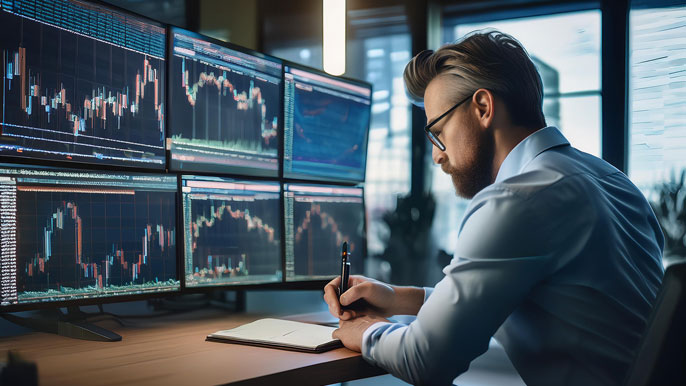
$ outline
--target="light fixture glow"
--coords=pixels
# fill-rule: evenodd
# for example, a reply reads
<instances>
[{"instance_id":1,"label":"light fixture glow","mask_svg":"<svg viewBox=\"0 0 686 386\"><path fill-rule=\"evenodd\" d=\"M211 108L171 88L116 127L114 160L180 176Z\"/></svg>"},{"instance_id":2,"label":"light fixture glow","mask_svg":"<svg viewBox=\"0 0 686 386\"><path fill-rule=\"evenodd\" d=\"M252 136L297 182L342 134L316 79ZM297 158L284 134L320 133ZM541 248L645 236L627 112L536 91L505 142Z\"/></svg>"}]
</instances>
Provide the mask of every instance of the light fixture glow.
<instances>
[{"instance_id":1,"label":"light fixture glow","mask_svg":"<svg viewBox=\"0 0 686 386\"><path fill-rule=\"evenodd\" d=\"M341 75L345 72L346 52L346 0L323 0L323 66L325 71L333 75Z\"/></svg>"}]
</instances>

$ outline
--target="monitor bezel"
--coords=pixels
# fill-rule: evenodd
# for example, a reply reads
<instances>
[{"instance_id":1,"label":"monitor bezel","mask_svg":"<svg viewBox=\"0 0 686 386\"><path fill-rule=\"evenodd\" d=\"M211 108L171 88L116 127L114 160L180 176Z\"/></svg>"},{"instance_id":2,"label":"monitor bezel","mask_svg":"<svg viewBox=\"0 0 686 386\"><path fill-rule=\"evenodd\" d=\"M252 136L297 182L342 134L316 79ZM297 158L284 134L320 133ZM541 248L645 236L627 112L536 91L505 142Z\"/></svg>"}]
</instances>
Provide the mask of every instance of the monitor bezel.
<instances>
[{"instance_id":1,"label":"monitor bezel","mask_svg":"<svg viewBox=\"0 0 686 386\"><path fill-rule=\"evenodd\" d=\"M133 301L167 297L181 294L183 290L183 284L180 277L180 273L178 265L180 261L179 257L178 236L179 238L178 225L178 218L181 213L179 209L180 199L178 185L175 194L175 206L174 204L176 226L177 244L175 245L176 273L176 280L179 281L178 288L173 290L159 291L128 295L106 296L63 300L40 302L19 303L2 306L0 304L0 313L6 313L75 306L83 306L126 302ZM91 170L85 169L75 169L73 168L65 169L57 167L49 167L40 165L22 164L13 164L2 162L0 167L13 168L25 168L52 171L62 171L78 173L91 172ZM146 176L159 176L174 177L174 174L164 173L152 173L134 172L127 170L119 170L119 174ZM114 174L118 171L99 170L104 174Z\"/></svg>"},{"instance_id":2,"label":"monitor bezel","mask_svg":"<svg viewBox=\"0 0 686 386\"><path fill-rule=\"evenodd\" d=\"M166 173L168 170L168 164L166 154L166 139L168 135L168 114L165 113L164 122L165 125L162 145L163 153L162 158L163 164L159 166L151 166L131 164L93 163L86 160L72 160L60 159L38 158L30 156L20 156L4 154L0 154L0 163L12 163L51 167L58 166L75 169L92 170L119 172L146 173ZM167 42L169 33L169 25L160 21L106 2L102 0L74 0L77 2L88 5L93 5L107 9L121 14L139 19L139 21L159 27L164 30L165 36L165 51L163 68L167 71L168 67L167 63L169 55ZM166 87L163 91L162 99L167 103L168 97L168 91ZM164 76L165 86L169 85L167 82L168 73Z\"/></svg>"},{"instance_id":3,"label":"monitor bezel","mask_svg":"<svg viewBox=\"0 0 686 386\"><path fill-rule=\"evenodd\" d=\"M285 82L286 68L291 67L299 70L308 72L334 80L345 82L357 86L368 88L370 91L369 117L366 129L364 143L364 158L361 179L343 178L301 174L299 173L287 172L283 166L285 163L282 156L285 155L285 137L282 141L282 147L281 151L282 157L281 161L282 165L282 178L289 181L306 181L311 182L359 184L365 182L368 157L369 135L371 129L373 85L369 82L342 76L333 76L319 69L286 60L283 60L282 74L283 84L282 88L283 92L282 103L282 135L285 135Z\"/></svg>"},{"instance_id":4,"label":"monitor bezel","mask_svg":"<svg viewBox=\"0 0 686 386\"><path fill-rule=\"evenodd\" d=\"M282 172L283 158L283 102L283 87L284 83L283 72L284 63L282 59L231 43L223 41L195 32L182 28L170 25L167 29L167 79L168 89L166 93L167 105L171 106L172 93L171 88L171 70L173 55L174 34L178 33L248 55L279 64L281 68L279 91L279 105L277 109L279 121L277 128L277 170L199 163L186 163L186 167L173 167L171 144L172 131L171 129L172 109L168 109L165 142L165 148L168 170L176 173L185 174L210 173L217 176L235 176L267 178L279 178ZM205 166L210 165L211 170Z\"/></svg>"},{"instance_id":5,"label":"monitor bezel","mask_svg":"<svg viewBox=\"0 0 686 386\"><path fill-rule=\"evenodd\" d=\"M361 272L365 272L365 267L368 256L368 228L367 210L365 196L365 188L363 184L351 185L343 184L339 184L329 181L324 183L309 181L302 182L295 181L291 182L284 182L282 189L282 201L285 202L286 184L304 185L330 187L353 188L360 188L362 192L363 230L364 235L363 239L361 255L362 268ZM283 270L283 283L291 285L316 283L320 285L322 290L325 284L336 278L340 274L335 274L327 278L315 278L309 279L305 278L301 278L290 280L287 279L285 267L286 261L286 253L285 249L286 241L285 206L282 209L283 231L283 245L284 251L282 260L284 265Z\"/></svg>"}]
</instances>

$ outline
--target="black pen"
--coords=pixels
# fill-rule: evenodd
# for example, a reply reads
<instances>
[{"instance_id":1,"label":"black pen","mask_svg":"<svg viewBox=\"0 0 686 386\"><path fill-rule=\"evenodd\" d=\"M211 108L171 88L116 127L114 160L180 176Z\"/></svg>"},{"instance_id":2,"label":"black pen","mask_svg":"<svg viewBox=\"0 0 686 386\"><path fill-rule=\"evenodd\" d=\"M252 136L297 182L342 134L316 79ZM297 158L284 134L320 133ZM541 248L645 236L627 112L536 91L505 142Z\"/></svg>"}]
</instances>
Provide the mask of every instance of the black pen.
<instances>
[{"instance_id":1,"label":"black pen","mask_svg":"<svg viewBox=\"0 0 686 386\"><path fill-rule=\"evenodd\" d=\"M342 246L341 259L341 283L339 289L339 299L342 294L348 289L348 284L350 268L350 264L348 252L347 247L347 242L343 242Z\"/></svg>"}]
</instances>

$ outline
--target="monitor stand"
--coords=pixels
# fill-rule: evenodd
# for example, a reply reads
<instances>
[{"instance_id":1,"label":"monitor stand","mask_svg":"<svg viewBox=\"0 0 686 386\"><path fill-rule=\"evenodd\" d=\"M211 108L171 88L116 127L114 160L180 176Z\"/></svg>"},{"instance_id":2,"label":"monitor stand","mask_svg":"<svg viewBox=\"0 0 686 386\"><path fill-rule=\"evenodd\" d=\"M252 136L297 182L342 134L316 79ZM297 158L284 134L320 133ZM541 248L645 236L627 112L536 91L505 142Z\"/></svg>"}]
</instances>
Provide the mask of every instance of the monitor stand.
<instances>
[{"instance_id":1,"label":"monitor stand","mask_svg":"<svg viewBox=\"0 0 686 386\"><path fill-rule=\"evenodd\" d=\"M88 322L88 319L94 316L104 315L108 318L112 318L106 314L98 313L92 314L83 312L76 306L69 306L66 314L59 309L50 309L42 312L36 317L22 317L11 314L0 314L5 319L18 325L38 331L57 334L63 336L78 339L98 341L121 341L123 337L113 332ZM123 324L118 319L114 318L118 323Z\"/></svg>"}]
</instances>

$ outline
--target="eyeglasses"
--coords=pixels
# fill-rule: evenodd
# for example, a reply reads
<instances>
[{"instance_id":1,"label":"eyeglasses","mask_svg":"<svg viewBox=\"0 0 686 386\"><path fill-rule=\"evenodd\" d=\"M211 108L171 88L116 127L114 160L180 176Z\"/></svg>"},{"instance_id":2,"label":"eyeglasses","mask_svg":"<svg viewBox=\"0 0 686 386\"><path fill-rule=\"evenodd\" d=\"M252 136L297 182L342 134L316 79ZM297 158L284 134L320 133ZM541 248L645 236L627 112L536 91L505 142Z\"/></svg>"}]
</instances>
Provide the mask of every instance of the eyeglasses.
<instances>
[{"instance_id":1,"label":"eyeglasses","mask_svg":"<svg viewBox=\"0 0 686 386\"><path fill-rule=\"evenodd\" d=\"M430 140L432 144L442 151L445 151L446 149L445 145L440 141L437 135L430 130L433 126L463 103L471 99L473 95L471 95L457 103L441 115L429 123L424 127L424 130L428 139Z\"/></svg>"}]
</instances>

